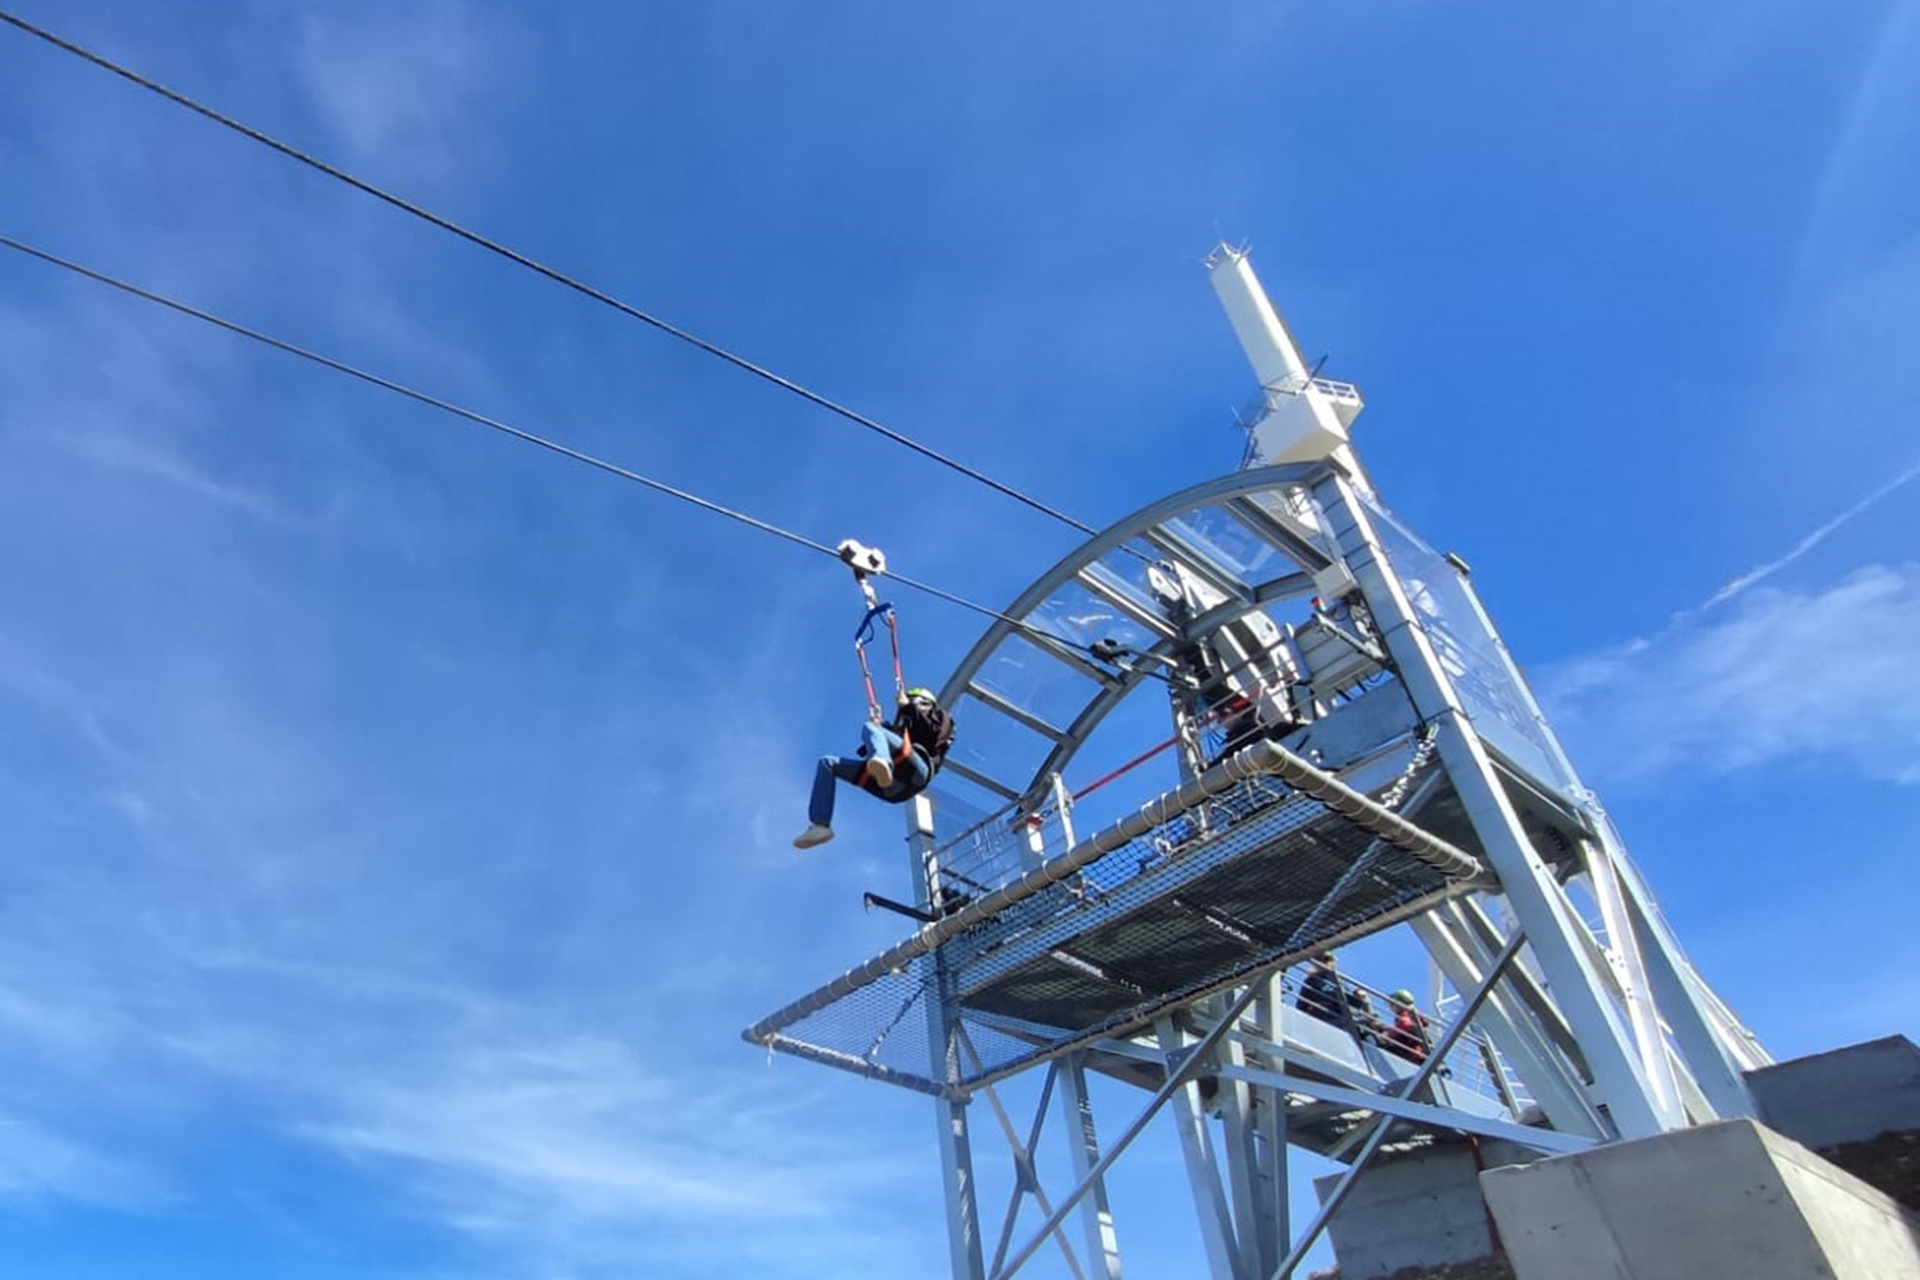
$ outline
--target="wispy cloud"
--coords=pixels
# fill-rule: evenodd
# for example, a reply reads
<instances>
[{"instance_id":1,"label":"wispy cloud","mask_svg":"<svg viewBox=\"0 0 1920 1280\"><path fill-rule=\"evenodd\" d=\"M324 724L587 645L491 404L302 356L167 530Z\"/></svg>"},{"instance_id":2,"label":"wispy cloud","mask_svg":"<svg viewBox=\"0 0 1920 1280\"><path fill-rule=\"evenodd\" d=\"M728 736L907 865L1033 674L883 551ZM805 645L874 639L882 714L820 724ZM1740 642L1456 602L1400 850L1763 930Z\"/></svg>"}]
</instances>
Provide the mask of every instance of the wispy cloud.
<instances>
[{"instance_id":1,"label":"wispy cloud","mask_svg":"<svg viewBox=\"0 0 1920 1280\"><path fill-rule=\"evenodd\" d=\"M157 481L238 513L275 526L290 528L299 524L266 490L233 483L210 473L183 454L161 443L156 437L140 438L119 432L105 431L84 435L69 435L64 441L79 456L102 467Z\"/></svg>"},{"instance_id":2,"label":"wispy cloud","mask_svg":"<svg viewBox=\"0 0 1920 1280\"><path fill-rule=\"evenodd\" d=\"M221 608L205 659L168 661L157 681L120 667L115 637L65 645L25 628L0 637L0 697L35 751L68 761L41 828L31 795L8 814L13 843L45 853L10 866L0 904L0 1045L10 1065L0 1104L24 1126L12 1160L0 1155L0 1192L134 1207L164 1194L169 1159L139 1118L241 1109L266 1118L256 1136L336 1159L374 1194L516 1266L553 1274L621 1274L724 1233L733 1257L782 1257L787 1275L820 1258L821 1275L882 1269L886 1222L849 1231L856 1208L923 1161L876 1159L850 1109L825 1102L833 1081L783 1062L777 1077L736 1039L746 1015L716 997L767 961L749 939L774 930L758 883L734 883L726 852L633 870L635 853L704 849L738 795L733 779L701 779L674 743L635 740L636 718L691 719L667 689L605 690L567 715L565 728L493 761L507 740L490 734L443 749L458 760L443 777L389 741L395 722L346 739L303 713L265 650L331 581L268 587L268 564L239 554L225 570L243 607ZM637 779L672 779L673 813L661 813L657 785L595 795L594 835L644 828L647 850L568 848L539 790L571 797L609 754ZM489 722L534 725L549 694L504 686L487 694ZM231 526L226 501L169 481L179 526ZM661 929L647 887L706 919L697 944ZM422 677L473 694L468 661ZM159 524L146 551L177 559L173 524ZM589 902L610 872L626 877L613 903ZM513 781L492 798L477 777L490 768ZM777 626L748 675L778 650ZM150 635L137 643L181 647L181 636Z\"/></svg>"},{"instance_id":3,"label":"wispy cloud","mask_svg":"<svg viewBox=\"0 0 1920 1280\"><path fill-rule=\"evenodd\" d=\"M136 1163L100 1151L35 1122L17 1117L0 1116L0 1199L56 1197L123 1210L139 1210L154 1207L173 1197L163 1180Z\"/></svg>"},{"instance_id":4,"label":"wispy cloud","mask_svg":"<svg viewBox=\"0 0 1920 1280\"><path fill-rule=\"evenodd\" d=\"M1868 777L1905 785L1920 784L1920 666L1911 659L1920 649L1920 565L1864 568L1829 588L1797 591L1757 586L1711 614L1701 610L1684 616L1654 638L1574 660L1543 673L1541 694L1578 757L1589 760L1597 781L1630 783L1674 771L1723 773L1789 758L1834 759Z\"/></svg>"},{"instance_id":5,"label":"wispy cloud","mask_svg":"<svg viewBox=\"0 0 1920 1280\"><path fill-rule=\"evenodd\" d=\"M303 17L299 31L298 74L319 109L357 159L373 159L404 166L417 179L422 167L435 174L456 160L453 129L476 93L484 86L492 44L480 38L472 9L456 0L416 0L378 7L376 19L364 11L350 19L318 10Z\"/></svg>"},{"instance_id":6,"label":"wispy cloud","mask_svg":"<svg viewBox=\"0 0 1920 1280\"><path fill-rule=\"evenodd\" d=\"M443 1203L464 1222L485 1221L496 1233L564 1217L586 1222L726 1221L754 1213L784 1220L828 1215L835 1198L826 1151L800 1160L780 1135L802 1117L770 1114L734 1089L715 1090L722 1076L703 1080L646 1064L634 1050L597 1037L577 1034L558 1040L443 1045L410 1073L358 1085L332 1097L342 1115L302 1129L308 1136L348 1152L393 1158L408 1164L428 1196Z\"/></svg>"},{"instance_id":7,"label":"wispy cloud","mask_svg":"<svg viewBox=\"0 0 1920 1280\"><path fill-rule=\"evenodd\" d=\"M88 868L49 870L30 904L61 922L60 937L11 923L0 956L14 986L0 1003L0 1032L13 1076L0 1098L22 1116L0 1123L0 1196L38 1196L135 1209L165 1198L167 1170L143 1163L152 1139L116 1130L111 1116L246 1111L265 1118L276 1139L333 1157L385 1200L483 1246L491 1256L554 1274L631 1274L638 1260L724 1238L731 1257L781 1254L793 1275L817 1258L825 1275L880 1266L886 1222L852 1233L845 1223L923 1165L918 1152L878 1156L848 1110L827 1102L832 1080L784 1063L772 1068L695 1010L712 1007L688 977L657 969L631 985L612 973L587 990L519 1001L452 963L461 929L435 930L422 915L402 921L344 900L356 861L336 848L317 878L269 847L245 884L229 883L214 863L135 871L114 893ZM414 895L444 870L428 863L396 889ZM543 945L531 938L520 964L543 970ZM621 1039L600 1031L608 1006L620 1010ZM137 901L131 928L111 925Z\"/></svg>"},{"instance_id":8,"label":"wispy cloud","mask_svg":"<svg viewBox=\"0 0 1920 1280\"><path fill-rule=\"evenodd\" d=\"M1565 660L1543 672L1539 678L1551 698L1564 706L1619 679L1630 661L1697 627L1702 617L1805 556L1833 534L1920 475L1920 462L1916 462L1801 538L1784 554L1759 564L1733 578L1700 603L1672 614L1660 630Z\"/></svg>"}]
</instances>

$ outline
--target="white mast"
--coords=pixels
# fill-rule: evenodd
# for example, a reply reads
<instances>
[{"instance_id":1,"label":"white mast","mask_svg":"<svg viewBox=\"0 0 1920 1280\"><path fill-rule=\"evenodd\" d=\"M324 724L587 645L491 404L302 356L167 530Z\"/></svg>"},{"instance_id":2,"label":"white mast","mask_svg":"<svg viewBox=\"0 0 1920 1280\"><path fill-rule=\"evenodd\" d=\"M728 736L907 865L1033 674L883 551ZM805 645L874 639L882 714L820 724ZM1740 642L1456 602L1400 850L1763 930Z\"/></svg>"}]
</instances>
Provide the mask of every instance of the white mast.
<instances>
[{"instance_id":1,"label":"white mast","mask_svg":"<svg viewBox=\"0 0 1920 1280\"><path fill-rule=\"evenodd\" d=\"M1349 446L1348 429L1364 407L1356 387L1313 376L1290 329L1260 284L1246 252L1221 244L1207 259L1211 282L1262 387L1265 407L1252 429L1254 465L1314 461L1332 457L1351 475L1366 483Z\"/></svg>"}]
</instances>

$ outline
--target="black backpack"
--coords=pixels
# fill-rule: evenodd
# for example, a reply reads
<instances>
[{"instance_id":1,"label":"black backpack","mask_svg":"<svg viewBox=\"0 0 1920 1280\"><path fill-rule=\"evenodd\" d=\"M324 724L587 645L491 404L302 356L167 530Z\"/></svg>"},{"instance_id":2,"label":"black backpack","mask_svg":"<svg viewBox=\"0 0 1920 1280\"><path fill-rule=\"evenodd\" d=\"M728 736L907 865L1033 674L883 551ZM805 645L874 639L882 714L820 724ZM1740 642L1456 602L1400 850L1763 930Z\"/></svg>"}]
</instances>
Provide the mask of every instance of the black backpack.
<instances>
[{"instance_id":1,"label":"black backpack","mask_svg":"<svg viewBox=\"0 0 1920 1280\"><path fill-rule=\"evenodd\" d=\"M931 770L937 770L943 761L955 735L955 722L951 715L930 698L913 697L900 710L900 723L912 745L926 752Z\"/></svg>"}]
</instances>

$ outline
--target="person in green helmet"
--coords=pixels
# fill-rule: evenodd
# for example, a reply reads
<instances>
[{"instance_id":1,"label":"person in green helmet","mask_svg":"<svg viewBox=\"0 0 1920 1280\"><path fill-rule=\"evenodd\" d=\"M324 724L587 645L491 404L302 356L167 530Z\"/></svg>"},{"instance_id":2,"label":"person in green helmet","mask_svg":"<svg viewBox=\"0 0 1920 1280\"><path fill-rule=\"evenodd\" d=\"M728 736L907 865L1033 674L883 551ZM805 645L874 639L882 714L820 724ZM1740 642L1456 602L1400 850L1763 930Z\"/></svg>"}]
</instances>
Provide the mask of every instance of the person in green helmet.
<instances>
[{"instance_id":1,"label":"person in green helmet","mask_svg":"<svg viewBox=\"0 0 1920 1280\"><path fill-rule=\"evenodd\" d=\"M850 757L822 756L818 762L809 805L809 825L792 843L805 850L833 839L831 824L838 780L851 783L888 802L902 804L925 789L943 763L954 734L954 720L928 688L914 686L899 694L896 715L889 725L870 720L862 727L862 744L857 755Z\"/></svg>"},{"instance_id":2,"label":"person in green helmet","mask_svg":"<svg viewBox=\"0 0 1920 1280\"><path fill-rule=\"evenodd\" d=\"M1424 1062L1429 1050L1428 1019L1415 1010L1413 994L1409 989L1394 991L1389 998L1394 1017L1393 1023L1386 1033L1386 1048L1417 1063Z\"/></svg>"}]
</instances>

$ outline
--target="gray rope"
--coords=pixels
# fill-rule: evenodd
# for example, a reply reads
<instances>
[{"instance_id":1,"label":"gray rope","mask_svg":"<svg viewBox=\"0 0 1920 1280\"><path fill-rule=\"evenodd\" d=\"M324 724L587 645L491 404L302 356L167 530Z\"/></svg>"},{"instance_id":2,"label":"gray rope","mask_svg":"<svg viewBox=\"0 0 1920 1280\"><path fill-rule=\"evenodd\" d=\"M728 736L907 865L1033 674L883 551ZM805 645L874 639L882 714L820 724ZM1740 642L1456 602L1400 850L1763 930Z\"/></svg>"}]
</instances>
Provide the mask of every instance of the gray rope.
<instances>
[{"instance_id":1,"label":"gray rope","mask_svg":"<svg viewBox=\"0 0 1920 1280\"><path fill-rule=\"evenodd\" d=\"M270 335L0 234L0 245L248 339L394 393L484 427L639 484L663 494L837 559L836 549L598 457L384 377Z\"/></svg>"},{"instance_id":2,"label":"gray rope","mask_svg":"<svg viewBox=\"0 0 1920 1280\"><path fill-rule=\"evenodd\" d=\"M0 244L30 257L288 354L640 485L664 495L838 560L838 549L575 448L298 345L0 234ZM1091 653L1092 647L1046 631L1031 624L932 585L889 571L886 576L902 586L1011 625L1017 630Z\"/></svg>"},{"instance_id":3,"label":"gray rope","mask_svg":"<svg viewBox=\"0 0 1920 1280\"><path fill-rule=\"evenodd\" d=\"M466 227L317 158L84 47L37 26L10 12L0 9L0 21L154 93L205 118L413 216L622 313L961 474L1091 537L1098 530L1016 489L824 395Z\"/></svg>"}]
</instances>

